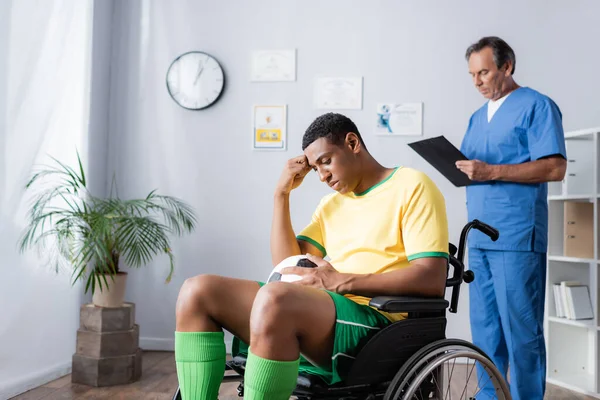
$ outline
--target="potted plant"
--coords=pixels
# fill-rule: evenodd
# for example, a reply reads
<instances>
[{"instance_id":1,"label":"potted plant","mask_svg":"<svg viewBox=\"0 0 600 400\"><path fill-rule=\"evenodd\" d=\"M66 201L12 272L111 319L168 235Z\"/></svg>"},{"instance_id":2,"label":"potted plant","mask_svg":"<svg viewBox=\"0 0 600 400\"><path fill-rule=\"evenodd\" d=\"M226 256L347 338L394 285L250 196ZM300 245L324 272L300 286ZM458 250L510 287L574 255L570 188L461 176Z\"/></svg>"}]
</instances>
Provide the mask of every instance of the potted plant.
<instances>
[{"instance_id":1,"label":"potted plant","mask_svg":"<svg viewBox=\"0 0 600 400\"><path fill-rule=\"evenodd\" d=\"M122 259L130 267L140 267L147 264L157 254L166 254L169 258L170 269L166 281L170 281L174 268L174 260L170 244L170 235L180 235L191 232L195 228L196 220L193 209L177 198L160 195L153 191L144 198L128 200L119 198L114 185L108 198L102 198L91 195L86 186L86 179L80 157L77 153L78 171L53 158L55 165L46 166L32 176L26 186L26 190L36 190L32 204L28 211L28 224L20 242L21 252L31 248L37 248L42 256L57 271L65 266L72 269L72 284L80 279L85 280L85 294L91 289L94 305L104 307L120 307L123 303L127 273L120 269Z\"/></svg>"}]
</instances>

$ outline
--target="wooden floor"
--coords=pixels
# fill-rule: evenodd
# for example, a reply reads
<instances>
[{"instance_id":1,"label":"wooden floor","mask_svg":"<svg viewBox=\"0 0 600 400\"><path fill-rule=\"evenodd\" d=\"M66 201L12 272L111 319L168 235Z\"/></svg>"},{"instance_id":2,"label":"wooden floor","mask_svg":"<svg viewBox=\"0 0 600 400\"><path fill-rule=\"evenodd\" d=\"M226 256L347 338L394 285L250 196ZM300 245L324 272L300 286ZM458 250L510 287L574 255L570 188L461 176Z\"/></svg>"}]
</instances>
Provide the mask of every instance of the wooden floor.
<instances>
[{"instance_id":1,"label":"wooden floor","mask_svg":"<svg viewBox=\"0 0 600 400\"><path fill-rule=\"evenodd\" d=\"M115 386L103 388L93 388L88 386L71 383L71 376L68 375L37 388L12 398L11 400L53 400L86 399L137 400L171 400L178 385L173 352L144 352L142 361L143 369L141 380L129 385ZM569 391L552 385L548 385L545 400L594 400L593 398ZM219 400L225 400L239 399L236 390L238 383L234 382L221 385Z\"/></svg>"}]
</instances>

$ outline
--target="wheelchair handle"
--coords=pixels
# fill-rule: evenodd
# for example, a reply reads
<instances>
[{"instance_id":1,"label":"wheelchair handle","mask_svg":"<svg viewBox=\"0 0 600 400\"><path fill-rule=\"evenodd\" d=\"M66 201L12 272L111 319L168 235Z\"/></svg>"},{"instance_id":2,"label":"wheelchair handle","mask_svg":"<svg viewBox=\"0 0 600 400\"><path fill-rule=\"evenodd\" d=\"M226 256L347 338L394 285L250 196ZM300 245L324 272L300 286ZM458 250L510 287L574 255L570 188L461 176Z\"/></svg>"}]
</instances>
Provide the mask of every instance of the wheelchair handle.
<instances>
[{"instance_id":1,"label":"wheelchair handle","mask_svg":"<svg viewBox=\"0 0 600 400\"><path fill-rule=\"evenodd\" d=\"M491 226L478 220L479 219L474 219L474 220L466 224L463 229L461 233L458 251L457 258L462 264L464 260L464 255L467 236L470 230L474 228L489 236L492 241L498 240L499 236L499 231Z\"/></svg>"},{"instance_id":2,"label":"wheelchair handle","mask_svg":"<svg viewBox=\"0 0 600 400\"><path fill-rule=\"evenodd\" d=\"M475 223L472 228L474 228L489 236L492 241L497 241L499 237L499 233L497 229L494 228L489 225L482 222L476 219L472 221Z\"/></svg>"},{"instance_id":3,"label":"wheelchair handle","mask_svg":"<svg viewBox=\"0 0 600 400\"><path fill-rule=\"evenodd\" d=\"M499 237L499 233L497 229L476 219L466 224L462 230L458 249L458 253L456 258L451 255L449 258L449 263L454 267L454 273L452 278L447 279L446 287L453 286L449 311L455 313L457 312L458 301L460 290L460 286L464 280L464 282L469 283L473 281L475 277L473 271L465 271L464 264L464 256L467 236L470 230L474 228L489 236L492 241L496 241Z\"/></svg>"}]
</instances>

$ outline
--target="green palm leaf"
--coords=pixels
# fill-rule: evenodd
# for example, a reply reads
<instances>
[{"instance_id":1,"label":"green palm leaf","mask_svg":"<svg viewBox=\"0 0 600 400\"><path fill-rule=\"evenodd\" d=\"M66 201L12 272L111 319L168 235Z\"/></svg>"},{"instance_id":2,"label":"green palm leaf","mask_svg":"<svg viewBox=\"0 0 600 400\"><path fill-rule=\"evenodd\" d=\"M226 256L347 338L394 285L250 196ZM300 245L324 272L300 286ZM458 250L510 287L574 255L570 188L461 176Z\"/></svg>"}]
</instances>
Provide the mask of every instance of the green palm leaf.
<instances>
[{"instance_id":1,"label":"green palm leaf","mask_svg":"<svg viewBox=\"0 0 600 400\"><path fill-rule=\"evenodd\" d=\"M81 279L85 281L85 292L105 288L119 271L120 257L129 267L138 268L147 264L160 254L166 254L169 258L169 271L166 281L170 282L174 269L174 256L171 251L170 236L179 236L193 231L197 222L193 208L175 197L160 195L152 190L145 198L124 200L115 195L104 198L92 196L87 189L87 183L82 162L77 153L78 169L73 168L53 158L55 165L47 166L33 174L26 186L26 190L35 191L28 213L28 224L20 240L20 252L36 247L41 256L57 271L66 266L72 268L71 277L73 283Z\"/></svg>"}]
</instances>

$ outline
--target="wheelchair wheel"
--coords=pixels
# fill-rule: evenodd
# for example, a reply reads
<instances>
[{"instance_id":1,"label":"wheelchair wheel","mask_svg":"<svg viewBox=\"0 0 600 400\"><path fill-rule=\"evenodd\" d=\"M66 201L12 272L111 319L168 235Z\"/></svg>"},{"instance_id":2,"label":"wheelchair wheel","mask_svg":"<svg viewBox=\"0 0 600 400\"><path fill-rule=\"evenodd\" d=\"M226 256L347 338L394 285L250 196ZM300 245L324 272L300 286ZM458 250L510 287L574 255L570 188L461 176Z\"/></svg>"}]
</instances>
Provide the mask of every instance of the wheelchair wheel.
<instances>
[{"instance_id":1,"label":"wheelchair wheel","mask_svg":"<svg viewBox=\"0 0 600 400\"><path fill-rule=\"evenodd\" d=\"M496 397L500 400L511 400L510 391L500 372L486 354L474 345L466 341L455 339L443 339L425 347L413 355L402 367L391 382L383 400L413 400L436 399L441 400L449 398L466 399L476 399L482 388L489 383L495 388ZM477 366L481 366L484 373L480 376L478 375Z\"/></svg>"}]
</instances>

